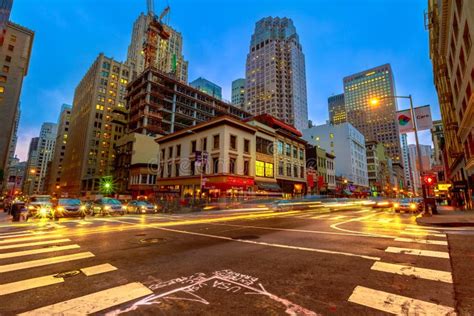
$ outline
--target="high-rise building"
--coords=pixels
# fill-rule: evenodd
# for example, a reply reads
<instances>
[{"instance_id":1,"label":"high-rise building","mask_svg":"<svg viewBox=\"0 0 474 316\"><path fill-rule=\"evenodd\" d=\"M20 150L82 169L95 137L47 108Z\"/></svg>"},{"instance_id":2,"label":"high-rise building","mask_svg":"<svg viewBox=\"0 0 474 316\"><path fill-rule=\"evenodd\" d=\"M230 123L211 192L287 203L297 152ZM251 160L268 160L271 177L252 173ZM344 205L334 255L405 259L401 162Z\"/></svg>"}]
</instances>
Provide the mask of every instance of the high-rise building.
<instances>
[{"instance_id":1,"label":"high-rise building","mask_svg":"<svg viewBox=\"0 0 474 316\"><path fill-rule=\"evenodd\" d=\"M23 193L29 195L33 194L35 189L39 182L39 173L37 172L38 168L38 151L39 137L35 137L31 139L29 147L27 162L24 176L23 187Z\"/></svg>"},{"instance_id":2,"label":"high-rise building","mask_svg":"<svg viewBox=\"0 0 474 316\"><path fill-rule=\"evenodd\" d=\"M416 146L417 145L411 144L408 147L410 162L410 167L412 174L411 178L413 179L413 185L414 191L419 193L421 196L421 190L422 186L421 177L419 166L418 154ZM432 147L429 145L424 145L420 144L421 160L424 173L425 172L429 171L431 168Z\"/></svg>"},{"instance_id":3,"label":"high-rise building","mask_svg":"<svg viewBox=\"0 0 474 316\"><path fill-rule=\"evenodd\" d=\"M411 193L413 190L413 182L411 168L411 159L412 159L409 154L407 135L408 134L401 134L401 148L402 156L403 168L405 183L407 188Z\"/></svg>"},{"instance_id":4,"label":"high-rise building","mask_svg":"<svg viewBox=\"0 0 474 316\"><path fill-rule=\"evenodd\" d=\"M344 99L347 116L347 121L357 128L365 137L369 141L373 140L384 144L387 150L387 154L392 158L393 163L398 163L401 159L401 148L398 128L394 118L397 110L397 103L395 98L386 97L396 95L393 74L390 64L386 64L381 66L370 69L348 76L343 79L344 87ZM378 97L381 101L375 106L371 104L371 100Z\"/></svg>"},{"instance_id":5,"label":"high-rise building","mask_svg":"<svg viewBox=\"0 0 474 316\"><path fill-rule=\"evenodd\" d=\"M474 39L474 2L470 0L458 0L454 1L442 0L428 0L428 11L426 15L426 26L429 31L430 55L433 66L434 82L437 90L444 130L445 142L446 174L449 181L456 184L454 190L461 195L457 196L464 199L462 191L474 190L474 50L472 46ZM473 194L466 194L467 197Z\"/></svg>"},{"instance_id":6,"label":"high-rise building","mask_svg":"<svg viewBox=\"0 0 474 316\"><path fill-rule=\"evenodd\" d=\"M55 193L59 194L60 192L62 171L64 157L66 150L66 145L68 140L70 125L70 118L72 109L71 105L63 104L61 108L60 114L57 122L58 130L55 144L55 148L52 161L48 171L48 185L45 189L49 194Z\"/></svg>"},{"instance_id":7,"label":"high-rise building","mask_svg":"<svg viewBox=\"0 0 474 316\"><path fill-rule=\"evenodd\" d=\"M57 132L57 123L43 123L41 128L40 133L37 150L38 155L36 173L38 177L38 181L34 189L34 192L39 193L44 193L45 189L44 186L47 170L48 163L52 160L54 152L56 140Z\"/></svg>"},{"instance_id":8,"label":"high-rise building","mask_svg":"<svg viewBox=\"0 0 474 316\"><path fill-rule=\"evenodd\" d=\"M7 183L6 188L6 192L12 195L20 193L22 190L23 179L25 172L27 161L20 162L18 158L14 157L12 160L8 170Z\"/></svg>"},{"instance_id":9,"label":"high-rise building","mask_svg":"<svg viewBox=\"0 0 474 316\"><path fill-rule=\"evenodd\" d=\"M130 71L127 65L107 57L100 53L75 90L67 145L63 164L61 180L61 191L73 195L78 195L98 192L100 188L100 180L113 174L115 154L114 148L118 140L125 132L127 121L128 110L125 104L126 87L130 79Z\"/></svg>"},{"instance_id":10,"label":"high-rise building","mask_svg":"<svg viewBox=\"0 0 474 316\"><path fill-rule=\"evenodd\" d=\"M245 79L241 78L232 81L232 92L231 101L233 105L242 108L244 107L245 93Z\"/></svg>"},{"instance_id":11,"label":"high-rise building","mask_svg":"<svg viewBox=\"0 0 474 316\"><path fill-rule=\"evenodd\" d=\"M9 149L7 165L9 167L11 166L15 157L15 154L18 137L17 136L21 113L20 107L18 105L17 113L15 119L13 128L13 132L9 147Z\"/></svg>"},{"instance_id":12,"label":"high-rise building","mask_svg":"<svg viewBox=\"0 0 474 316\"><path fill-rule=\"evenodd\" d=\"M344 94L339 94L329 97L328 100L329 120L330 124L334 124L332 125L343 123L347 121L346 111L345 107Z\"/></svg>"},{"instance_id":13,"label":"high-rise building","mask_svg":"<svg viewBox=\"0 0 474 316\"><path fill-rule=\"evenodd\" d=\"M189 85L217 99L221 100L222 98L222 88L216 84L204 78L200 77L189 83Z\"/></svg>"},{"instance_id":14,"label":"high-rise building","mask_svg":"<svg viewBox=\"0 0 474 316\"><path fill-rule=\"evenodd\" d=\"M437 120L433 121L433 126L431 130L432 139L433 145L433 164L436 165L442 165L443 159L442 149L444 145L444 136L442 120Z\"/></svg>"},{"instance_id":15,"label":"high-rise building","mask_svg":"<svg viewBox=\"0 0 474 316\"><path fill-rule=\"evenodd\" d=\"M34 35L33 31L11 22L7 22L5 36L3 44L0 48L0 59L3 65L0 71L0 170L6 170L8 166L8 161L10 156L10 149L15 136L15 131L18 119L19 100L23 82L23 78L27 75L33 40Z\"/></svg>"},{"instance_id":16,"label":"high-rise building","mask_svg":"<svg viewBox=\"0 0 474 316\"><path fill-rule=\"evenodd\" d=\"M259 20L256 24L254 33L251 38L250 47L246 62L245 103L245 110L255 115L264 114L269 114L285 122L294 126L300 131L308 127L308 115L305 68L305 59L296 29L291 19L267 17Z\"/></svg>"},{"instance_id":17,"label":"high-rise building","mask_svg":"<svg viewBox=\"0 0 474 316\"><path fill-rule=\"evenodd\" d=\"M7 24L9 20L11 9L13 4L13 0L1 0L0 3L0 45L3 45L4 40L7 28Z\"/></svg>"},{"instance_id":18,"label":"high-rise building","mask_svg":"<svg viewBox=\"0 0 474 316\"><path fill-rule=\"evenodd\" d=\"M183 43L182 35L168 25L164 25L165 30L170 34L170 38L167 40L159 39L156 61L154 67L160 71L170 75L179 81L187 83L188 77L188 62L184 58L182 53ZM132 74L133 79L142 73L145 67L145 62L143 52L143 44L146 39L146 33L152 17L150 15L141 13L133 25L131 40L128 50L127 59L126 63L130 66L130 70Z\"/></svg>"}]
</instances>

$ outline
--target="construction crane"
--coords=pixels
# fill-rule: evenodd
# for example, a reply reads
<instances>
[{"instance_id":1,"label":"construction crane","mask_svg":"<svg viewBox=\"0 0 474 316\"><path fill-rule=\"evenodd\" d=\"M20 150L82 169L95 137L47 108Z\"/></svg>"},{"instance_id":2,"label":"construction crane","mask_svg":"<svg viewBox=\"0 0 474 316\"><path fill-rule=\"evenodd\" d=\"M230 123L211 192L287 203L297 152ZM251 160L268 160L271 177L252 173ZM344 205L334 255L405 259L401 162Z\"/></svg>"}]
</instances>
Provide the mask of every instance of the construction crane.
<instances>
[{"instance_id":1,"label":"construction crane","mask_svg":"<svg viewBox=\"0 0 474 316\"><path fill-rule=\"evenodd\" d=\"M162 19L170 12L170 7L168 6L163 10L160 16L156 16L154 12L154 5L153 0L147 0L147 8L148 14L150 21L147 30L146 34L146 38L143 45L143 50L145 62L145 68L155 65L159 42L159 38L166 40L170 39L170 34L165 28Z\"/></svg>"}]
</instances>

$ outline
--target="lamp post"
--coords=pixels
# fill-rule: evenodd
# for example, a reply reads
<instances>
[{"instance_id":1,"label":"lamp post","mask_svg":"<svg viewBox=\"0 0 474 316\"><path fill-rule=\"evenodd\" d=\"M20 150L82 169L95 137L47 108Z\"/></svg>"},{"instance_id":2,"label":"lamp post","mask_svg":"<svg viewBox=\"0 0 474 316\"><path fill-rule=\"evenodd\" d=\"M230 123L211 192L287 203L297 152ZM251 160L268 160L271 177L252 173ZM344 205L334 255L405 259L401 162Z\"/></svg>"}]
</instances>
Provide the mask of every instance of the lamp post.
<instances>
[{"instance_id":1,"label":"lamp post","mask_svg":"<svg viewBox=\"0 0 474 316\"><path fill-rule=\"evenodd\" d=\"M426 198L427 198L426 194L425 185L423 184L422 177L424 172L422 163L421 152L418 136L418 132L416 118L412 98L411 94L407 96L385 96L378 98L374 98L370 100L370 103L375 106L378 105L379 101L383 99L409 99L410 103L410 107L413 124L415 136L416 145L418 160L420 174L419 176L419 180L421 184L423 200L423 205L424 213L427 214L426 211L427 207L426 206Z\"/></svg>"}]
</instances>

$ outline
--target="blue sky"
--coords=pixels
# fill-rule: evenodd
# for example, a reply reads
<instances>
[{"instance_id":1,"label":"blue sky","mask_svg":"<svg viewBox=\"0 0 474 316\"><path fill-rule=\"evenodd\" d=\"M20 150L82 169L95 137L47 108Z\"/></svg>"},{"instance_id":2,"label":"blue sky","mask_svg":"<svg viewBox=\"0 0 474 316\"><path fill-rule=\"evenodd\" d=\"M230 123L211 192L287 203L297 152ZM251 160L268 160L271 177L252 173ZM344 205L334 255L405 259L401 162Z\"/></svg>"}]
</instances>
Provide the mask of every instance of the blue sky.
<instances>
[{"instance_id":1,"label":"blue sky","mask_svg":"<svg viewBox=\"0 0 474 316\"><path fill-rule=\"evenodd\" d=\"M306 59L306 67L309 115L313 122L323 123L328 119L327 98L343 91L342 80L344 76L386 63L391 63L395 77L397 93L401 95L412 94L416 105L431 104L434 119L440 118L436 92L434 88L428 45L428 34L424 27L423 14L426 8L426 0L199 0L155 0L155 10L159 11L168 4L172 7L169 24L182 33L184 40L184 54L189 63L189 81L202 76L222 86L224 98L230 99L230 86L233 79L245 76L245 61L251 36L256 21L267 16L291 17L297 29ZM57 120L61 103L72 103L75 87L100 52L121 61L125 60L133 23L139 14L146 11L146 0L15 0L11 17L13 21L36 31L29 73L24 82L21 100L22 113L19 130L17 153L21 159L25 159L31 137L37 136L42 122ZM429 132L421 132L421 143L431 144L431 137ZM400 101L399 108L405 108L409 105Z\"/></svg>"}]
</instances>

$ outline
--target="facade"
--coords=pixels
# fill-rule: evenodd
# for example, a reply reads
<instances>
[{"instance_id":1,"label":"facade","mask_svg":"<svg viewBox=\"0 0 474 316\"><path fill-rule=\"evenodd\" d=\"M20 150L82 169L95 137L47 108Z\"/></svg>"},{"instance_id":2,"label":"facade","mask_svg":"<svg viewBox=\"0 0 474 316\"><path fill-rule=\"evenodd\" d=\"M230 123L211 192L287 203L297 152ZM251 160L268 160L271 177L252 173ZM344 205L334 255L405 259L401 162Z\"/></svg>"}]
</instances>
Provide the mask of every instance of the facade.
<instances>
[{"instance_id":1,"label":"facade","mask_svg":"<svg viewBox=\"0 0 474 316\"><path fill-rule=\"evenodd\" d=\"M250 50L247 56L246 65L245 98L245 110L255 115L269 114L301 130L308 127L308 115L306 86L305 59L296 29L291 19L266 17L256 23L255 30L250 43Z\"/></svg>"},{"instance_id":2,"label":"facade","mask_svg":"<svg viewBox=\"0 0 474 316\"><path fill-rule=\"evenodd\" d=\"M344 94L339 94L329 97L328 100L329 120L330 124L334 125L346 122L347 120L347 115L346 111L344 98Z\"/></svg>"},{"instance_id":3,"label":"facade","mask_svg":"<svg viewBox=\"0 0 474 316\"><path fill-rule=\"evenodd\" d=\"M19 194L22 190L24 176L27 163L26 161L20 162L18 158L14 158L8 170L6 192L11 195Z\"/></svg>"},{"instance_id":4,"label":"facade","mask_svg":"<svg viewBox=\"0 0 474 316\"><path fill-rule=\"evenodd\" d=\"M335 192L336 187L335 156L328 153L322 147L314 146L310 144L306 144L306 162L308 181L308 193L313 194L330 194Z\"/></svg>"},{"instance_id":5,"label":"facade","mask_svg":"<svg viewBox=\"0 0 474 316\"><path fill-rule=\"evenodd\" d=\"M15 131L17 126L19 114L19 101L24 77L28 74L28 69L34 35L33 31L11 22L6 22L6 30L4 33L4 40L0 48L0 59L2 63L0 73L0 170L7 170L8 166L8 161L11 156L11 148L16 136Z\"/></svg>"},{"instance_id":6,"label":"facade","mask_svg":"<svg viewBox=\"0 0 474 316\"><path fill-rule=\"evenodd\" d=\"M0 45L3 45L3 43L5 36L7 27L7 23L8 23L13 3L13 0L3 0L1 1L0 2Z\"/></svg>"},{"instance_id":7,"label":"facade","mask_svg":"<svg viewBox=\"0 0 474 316\"><path fill-rule=\"evenodd\" d=\"M232 92L231 101L233 105L237 107L242 109L244 108L245 98L245 79L241 78L240 78L233 81L232 82Z\"/></svg>"},{"instance_id":8,"label":"facade","mask_svg":"<svg viewBox=\"0 0 474 316\"><path fill-rule=\"evenodd\" d=\"M445 143L444 133L442 120L437 120L433 122L433 126L431 130L433 146L433 154L432 161L433 165L432 167L432 171L437 174L438 183L446 183L446 171L449 167L445 165L444 153Z\"/></svg>"},{"instance_id":9,"label":"facade","mask_svg":"<svg viewBox=\"0 0 474 316\"><path fill-rule=\"evenodd\" d=\"M130 79L130 72L128 66L105 56L101 52L75 90L67 145L63 163L61 182L61 191L74 196L84 195L96 193L100 190L100 180L113 175L115 160L115 146L117 142L124 134L126 129L128 110L125 104L126 87Z\"/></svg>"},{"instance_id":10,"label":"facade","mask_svg":"<svg viewBox=\"0 0 474 316\"><path fill-rule=\"evenodd\" d=\"M28 153L28 157L25 171L23 184L23 188L22 190L24 194L30 195L34 193L34 189L38 186L39 180L39 174L37 173L38 165L38 152L39 136L31 139Z\"/></svg>"},{"instance_id":11,"label":"facade","mask_svg":"<svg viewBox=\"0 0 474 316\"><path fill-rule=\"evenodd\" d=\"M413 191L421 195L422 184L420 170L419 171L418 155L416 145L410 144L408 146L410 161L410 169L412 173L413 185ZM429 172L431 169L432 149L430 145L424 145L420 144L420 148L422 165L424 172Z\"/></svg>"},{"instance_id":12,"label":"facade","mask_svg":"<svg viewBox=\"0 0 474 316\"><path fill-rule=\"evenodd\" d=\"M393 187L393 173L392 162L390 158L386 155L386 150L383 144L379 143L375 141L367 141L366 145L367 162L369 185L373 196L384 195L389 195Z\"/></svg>"},{"instance_id":13,"label":"facade","mask_svg":"<svg viewBox=\"0 0 474 316\"><path fill-rule=\"evenodd\" d=\"M330 155L335 155L336 175L345 179L349 182L353 184L355 192L367 192L369 185L367 167L367 161L365 143L365 139L362 133L348 122L337 125L326 124L312 127L303 131L303 139L314 146L320 147L326 150Z\"/></svg>"},{"instance_id":14,"label":"facade","mask_svg":"<svg viewBox=\"0 0 474 316\"><path fill-rule=\"evenodd\" d=\"M146 69L142 74L130 83L127 87L127 104L130 111L128 127L128 131L138 133L154 136L168 134L199 123L207 121L219 115L232 115L242 119L250 117L250 114L238 108L224 102L170 77L154 69Z\"/></svg>"},{"instance_id":15,"label":"facade","mask_svg":"<svg viewBox=\"0 0 474 316\"><path fill-rule=\"evenodd\" d=\"M55 147L51 164L47 171L48 175L47 180L46 192L50 194L54 193L59 194L61 193L61 180L63 168L63 162L66 150L66 146L67 144L70 131L70 120L72 108L70 105L64 104L63 103L57 124L58 128L55 144Z\"/></svg>"},{"instance_id":16,"label":"facade","mask_svg":"<svg viewBox=\"0 0 474 316\"><path fill-rule=\"evenodd\" d=\"M131 133L125 135L119 139L116 145L116 156L115 175L114 175L117 192L124 193L132 196L134 199L140 196L152 197L154 193L157 178L159 149L155 142L155 137L136 133Z\"/></svg>"},{"instance_id":17,"label":"facade","mask_svg":"<svg viewBox=\"0 0 474 316\"><path fill-rule=\"evenodd\" d=\"M390 64L386 64L381 66L366 70L362 72L348 76L343 79L344 87L344 99L347 116L347 120L364 135L367 141L376 141L383 144L387 148L387 153L392 159L394 163L399 162L402 158L398 127L394 119L397 111L397 103L395 98L382 98L396 95L393 73ZM379 104L375 106L371 104L371 100L378 97L380 100Z\"/></svg>"},{"instance_id":18,"label":"facade","mask_svg":"<svg viewBox=\"0 0 474 316\"><path fill-rule=\"evenodd\" d=\"M460 197L468 202L474 188L474 53L472 47L474 32L474 2L469 0L450 1L446 0L429 0L426 24L429 31L430 51L430 56L433 65L434 81L438 94L445 137L444 148L445 165L447 166L446 175L450 182L456 184L456 190L460 193ZM465 194L467 189L471 190L470 194Z\"/></svg>"},{"instance_id":19,"label":"facade","mask_svg":"<svg viewBox=\"0 0 474 316\"><path fill-rule=\"evenodd\" d=\"M48 163L52 160L55 148L57 132L57 123L43 123L40 132L38 143L37 152L38 154L37 159L36 172L38 179L36 186L34 188L34 193L44 193L46 188L44 186L46 178Z\"/></svg>"},{"instance_id":20,"label":"facade","mask_svg":"<svg viewBox=\"0 0 474 316\"><path fill-rule=\"evenodd\" d=\"M204 78L200 77L189 83L189 85L195 88L200 91L205 93L217 99L222 100L222 88L216 84Z\"/></svg>"},{"instance_id":21,"label":"facade","mask_svg":"<svg viewBox=\"0 0 474 316\"><path fill-rule=\"evenodd\" d=\"M171 35L168 40L159 39L158 49L154 68L172 77L181 82L186 83L188 79L188 62L184 58L182 53L183 43L182 35L168 25L164 25L165 30ZM130 66L131 78L135 78L141 74L145 68L145 62L143 52L143 44L146 39L146 32L152 16L141 13L133 25L131 40L128 51L126 64Z\"/></svg>"},{"instance_id":22,"label":"facade","mask_svg":"<svg viewBox=\"0 0 474 316\"><path fill-rule=\"evenodd\" d=\"M8 168L12 165L15 154L18 137L17 134L20 121L21 113L20 106L18 106L17 112L14 123L13 128L12 138L11 139L8 151L8 157L7 164Z\"/></svg>"}]
</instances>

